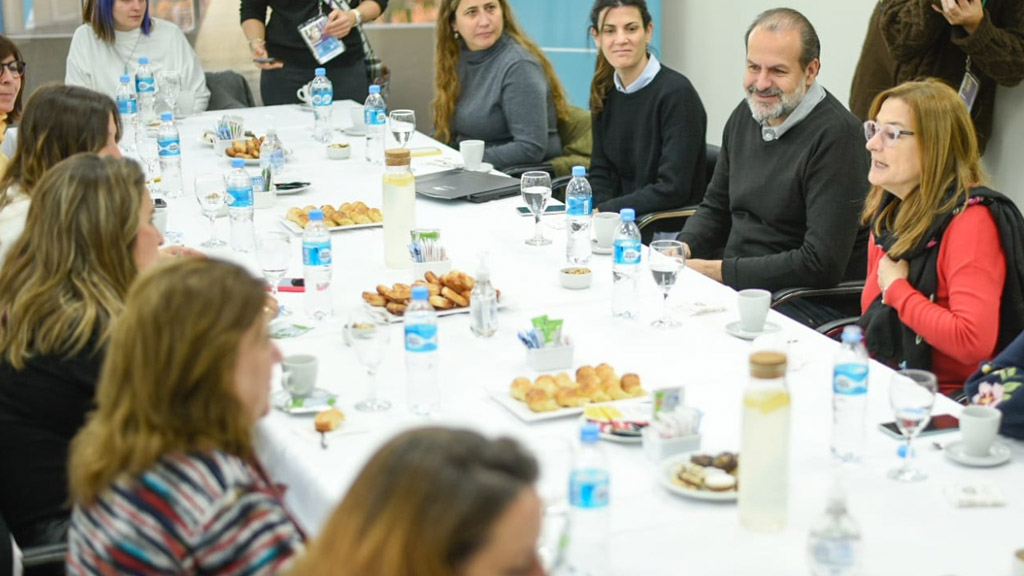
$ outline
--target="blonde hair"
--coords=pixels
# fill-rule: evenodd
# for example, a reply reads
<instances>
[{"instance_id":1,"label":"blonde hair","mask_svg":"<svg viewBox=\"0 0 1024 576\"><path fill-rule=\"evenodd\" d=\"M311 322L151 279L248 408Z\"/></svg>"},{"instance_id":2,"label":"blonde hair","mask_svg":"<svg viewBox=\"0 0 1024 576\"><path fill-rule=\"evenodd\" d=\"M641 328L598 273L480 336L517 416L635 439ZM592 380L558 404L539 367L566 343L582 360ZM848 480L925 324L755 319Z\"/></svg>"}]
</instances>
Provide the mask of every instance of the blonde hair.
<instances>
[{"instance_id":1,"label":"blonde hair","mask_svg":"<svg viewBox=\"0 0 1024 576\"><path fill-rule=\"evenodd\" d=\"M109 322L120 312L124 297L137 272L133 251L140 224L139 213L145 190L145 177L137 163L124 159L102 158L94 154L80 154L58 163L39 180L27 216L25 230L13 246L0 271L0 315L6 317L0 323L0 347L6 361L19 371L33 355L63 355L69 357L82 352L92 342L95 351L101 349L108 338Z\"/></svg>"},{"instance_id":2,"label":"blonde hair","mask_svg":"<svg viewBox=\"0 0 1024 576\"><path fill-rule=\"evenodd\" d=\"M258 322L263 322L264 285L238 265L206 258L188 258L160 264L140 276L127 295L124 311L114 327L96 394L97 408L71 444L69 462L70 493L75 504L88 505L120 476L138 477L165 454L218 449L245 458L252 457L251 431L254 421L235 394L235 369L242 339Z\"/></svg>"},{"instance_id":3,"label":"blonde hair","mask_svg":"<svg viewBox=\"0 0 1024 576\"><path fill-rule=\"evenodd\" d=\"M435 62L435 97L432 103L435 133L435 138L445 143L453 141L452 124L461 89L457 68L461 52L461 43L455 36L453 25L456 17L455 13L462 0L442 0L437 19ZM507 35L530 53L542 67L552 96L558 120L563 122L569 119L569 107L564 90L552 66L541 49L522 32L506 0L497 0L502 11L503 23L503 35Z\"/></svg>"},{"instance_id":4,"label":"blonde hair","mask_svg":"<svg viewBox=\"0 0 1024 576\"><path fill-rule=\"evenodd\" d=\"M982 183L985 179L972 120L963 102L952 88L935 78L908 82L881 92L874 100L868 117L875 118L884 102L890 98L901 100L911 109L914 135L917 143L921 173L919 185L903 199L895 198L883 206L887 192L879 186L873 186L869 192L861 218L863 224L874 223L872 231L877 238L886 228L897 238L888 253L896 259L918 245L936 217L950 212L966 204L971 188ZM946 194L953 187L953 194Z\"/></svg>"},{"instance_id":5,"label":"blonde hair","mask_svg":"<svg viewBox=\"0 0 1024 576\"><path fill-rule=\"evenodd\" d=\"M295 576L364 576L372 573L393 576L452 576L487 540L492 525L516 498L536 481L538 470L536 461L515 441L508 439L489 440L473 431L441 428L424 428L406 432L392 439L373 456L360 473L318 537L289 573Z\"/></svg>"}]
</instances>

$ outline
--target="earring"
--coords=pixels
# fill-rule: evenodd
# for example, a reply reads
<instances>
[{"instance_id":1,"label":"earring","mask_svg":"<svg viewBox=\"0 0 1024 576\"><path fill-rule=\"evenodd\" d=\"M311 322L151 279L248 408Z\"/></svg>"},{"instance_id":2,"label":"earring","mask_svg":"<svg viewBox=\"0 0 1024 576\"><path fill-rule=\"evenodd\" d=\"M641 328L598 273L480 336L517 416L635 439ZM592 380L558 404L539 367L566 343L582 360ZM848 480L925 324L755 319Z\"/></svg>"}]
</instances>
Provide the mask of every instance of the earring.
<instances>
[{"instance_id":1,"label":"earring","mask_svg":"<svg viewBox=\"0 0 1024 576\"><path fill-rule=\"evenodd\" d=\"M453 37L457 40L458 40L460 36L458 31L454 31L453 33Z\"/></svg>"}]
</instances>

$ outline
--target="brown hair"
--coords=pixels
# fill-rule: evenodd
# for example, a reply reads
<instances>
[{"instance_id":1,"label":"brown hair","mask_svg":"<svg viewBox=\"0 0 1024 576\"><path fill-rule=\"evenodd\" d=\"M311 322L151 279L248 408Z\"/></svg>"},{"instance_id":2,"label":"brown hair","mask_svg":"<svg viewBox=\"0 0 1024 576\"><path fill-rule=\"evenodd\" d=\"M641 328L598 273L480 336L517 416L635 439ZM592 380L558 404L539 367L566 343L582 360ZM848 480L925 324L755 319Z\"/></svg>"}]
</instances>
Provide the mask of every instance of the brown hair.
<instances>
[{"instance_id":1,"label":"brown hair","mask_svg":"<svg viewBox=\"0 0 1024 576\"><path fill-rule=\"evenodd\" d=\"M595 64L595 71L591 86L589 103L592 116L597 117L603 109L606 96L614 84L613 76L615 72L614 68L608 61L599 46ZM621 7L634 7L639 10L643 27L645 31L651 28L652 18L645 0L595 0L590 15L591 24L590 29L592 34L600 37L604 23L601 16L606 10Z\"/></svg>"},{"instance_id":2,"label":"brown hair","mask_svg":"<svg viewBox=\"0 0 1024 576\"><path fill-rule=\"evenodd\" d=\"M489 440L473 431L441 428L423 428L403 433L389 441L367 463L317 539L310 544L305 556L299 559L290 573L296 576L339 576L377 574L393 576L450 576L484 544L495 521L522 492L536 481L538 470L536 460L512 439Z\"/></svg>"},{"instance_id":3,"label":"brown hair","mask_svg":"<svg viewBox=\"0 0 1024 576\"><path fill-rule=\"evenodd\" d=\"M118 0L86 0L83 10L82 17L84 23L90 24L97 37L107 44L111 45L115 44L115 24L113 16L113 4ZM141 33L148 36L151 32L154 23L149 12L149 1L147 0L141 27Z\"/></svg>"},{"instance_id":4,"label":"brown hair","mask_svg":"<svg viewBox=\"0 0 1024 576\"><path fill-rule=\"evenodd\" d=\"M140 276L128 293L122 315L115 324L96 393L97 408L71 444L69 463L70 493L75 504L88 505L121 475L140 476L164 454L217 449L248 459L252 455L251 430L255 422L235 394L235 367L243 336L259 322L263 322L264 284L237 265L213 259L189 258L160 263Z\"/></svg>"},{"instance_id":5,"label":"brown hair","mask_svg":"<svg viewBox=\"0 0 1024 576\"><path fill-rule=\"evenodd\" d=\"M890 98L900 100L908 105L911 110L913 126L909 129L915 132L921 171L919 186L902 200L894 198L883 208L883 201L887 192L879 186L873 186L868 195L861 217L862 223L869 224L875 220L872 232L878 237L887 228L898 238L888 253L895 258L917 246L935 218L965 204L971 188L982 183L985 179L972 120L962 101L954 90L940 80L927 79L922 81L908 82L889 89L877 95L871 107L869 117L875 119L883 103ZM953 195L946 194L952 187Z\"/></svg>"},{"instance_id":6,"label":"brown hair","mask_svg":"<svg viewBox=\"0 0 1024 576\"><path fill-rule=\"evenodd\" d=\"M798 30L801 41L801 49L800 62L801 68L805 70L813 61L820 58L820 40L815 29L808 19L801 13L790 8L778 8L765 11L759 14L748 28L744 37L744 48L747 49L749 45L749 37L755 29L759 28L769 32L778 32L790 30Z\"/></svg>"},{"instance_id":7,"label":"brown hair","mask_svg":"<svg viewBox=\"0 0 1024 576\"><path fill-rule=\"evenodd\" d=\"M0 33L0 61L13 55L16 61L24 61L22 54L13 41ZM22 109L22 95L25 83L25 74L21 78L21 88L15 100L13 109L8 115L6 120L8 124L16 122L20 118Z\"/></svg>"},{"instance_id":8,"label":"brown hair","mask_svg":"<svg viewBox=\"0 0 1024 576\"><path fill-rule=\"evenodd\" d=\"M453 25L456 17L455 13L462 0L442 0L437 19L435 62L435 97L432 103L435 133L434 137L443 142L453 141L452 122L461 88L457 70L462 44L456 37ZM496 0L501 8L503 17L503 35L507 35L530 53L542 67L552 96L558 121L566 121L569 117L569 107L564 90L552 66L541 49L522 32L512 12L507 0Z\"/></svg>"}]
</instances>

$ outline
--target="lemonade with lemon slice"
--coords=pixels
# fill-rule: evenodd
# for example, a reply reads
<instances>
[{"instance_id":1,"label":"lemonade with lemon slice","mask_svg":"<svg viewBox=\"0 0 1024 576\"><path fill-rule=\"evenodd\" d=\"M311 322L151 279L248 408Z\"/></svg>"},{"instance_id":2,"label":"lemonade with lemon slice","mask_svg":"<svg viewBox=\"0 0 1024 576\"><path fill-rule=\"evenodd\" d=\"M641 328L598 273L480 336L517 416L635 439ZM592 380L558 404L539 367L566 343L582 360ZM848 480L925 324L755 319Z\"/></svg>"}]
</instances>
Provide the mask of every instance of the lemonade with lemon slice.
<instances>
[{"instance_id":1,"label":"lemonade with lemon slice","mask_svg":"<svg viewBox=\"0 0 1024 576\"><path fill-rule=\"evenodd\" d=\"M742 430L740 456L742 462L738 481L740 522L744 527L758 531L776 531L785 528L787 514L790 417L790 395L785 383L786 356L780 352L762 351L751 355L751 377L743 395Z\"/></svg>"}]
</instances>

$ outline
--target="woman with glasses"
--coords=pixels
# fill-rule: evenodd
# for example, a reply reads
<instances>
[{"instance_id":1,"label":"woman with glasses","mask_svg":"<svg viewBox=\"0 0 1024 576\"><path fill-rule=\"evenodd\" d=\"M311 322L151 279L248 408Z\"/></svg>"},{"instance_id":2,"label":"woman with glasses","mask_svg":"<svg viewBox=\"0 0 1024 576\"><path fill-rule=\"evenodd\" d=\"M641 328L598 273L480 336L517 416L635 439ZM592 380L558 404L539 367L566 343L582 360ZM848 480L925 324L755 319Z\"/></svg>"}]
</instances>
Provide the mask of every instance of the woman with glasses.
<instances>
[{"instance_id":1,"label":"woman with glasses","mask_svg":"<svg viewBox=\"0 0 1024 576\"><path fill-rule=\"evenodd\" d=\"M21 88L26 65L16 45L4 35L0 35L0 146L3 143L7 126L16 122L20 116L22 105ZM9 160L0 149L0 176L2 176Z\"/></svg>"},{"instance_id":2,"label":"woman with glasses","mask_svg":"<svg viewBox=\"0 0 1024 576\"><path fill-rule=\"evenodd\" d=\"M993 356L1001 328L1001 300L1008 271L1005 251L1021 248L1004 245L998 223L1009 206L1003 196L982 186L985 180L971 117L956 91L936 79L906 83L883 92L875 99L864 131L872 160L868 178L872 186L862 214L862 222L870 227L867 275L861 301L866 344L874 357L891 365L931 370L937 375L942 393L955 394L981 361Z\"/></svg>"}]
</instances>

